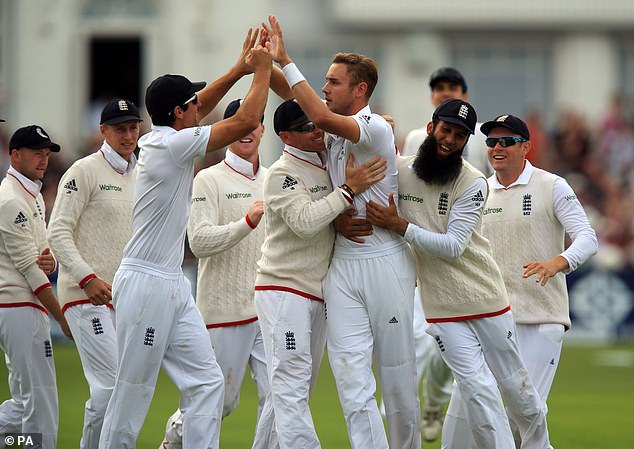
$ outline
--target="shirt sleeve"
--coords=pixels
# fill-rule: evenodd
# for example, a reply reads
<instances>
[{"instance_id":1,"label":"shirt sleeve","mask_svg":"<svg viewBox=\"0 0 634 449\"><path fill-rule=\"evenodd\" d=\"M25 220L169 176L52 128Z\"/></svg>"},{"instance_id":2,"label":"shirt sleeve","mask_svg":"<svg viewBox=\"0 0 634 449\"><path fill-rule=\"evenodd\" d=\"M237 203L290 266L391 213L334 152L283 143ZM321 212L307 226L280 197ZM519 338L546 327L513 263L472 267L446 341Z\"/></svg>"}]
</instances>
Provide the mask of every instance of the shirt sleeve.
<instances>
[{"instance_id":1,"label":"shirt sleeve","mask_svg":"<svg viewBox=\"0 0 634 449\"><path fill-rule=\"evenodd\" d=\"M265 189L265 204L274 212L280 215L289 228L300 238L305 239L313 237L332 222L344 209L350 205L339 188L334 189L330 194L318 200L312 201L308 188L296 174L280 170L270 169Z\"/></svg>"},{"instance_id":2,"label":"shirt sleeve","mask_svg":"<svg viewBox=\"0 0 634 449\"><path fill-rule=\"evenodd\" d=\"M590 224L584 209L569 184L562 178L557 178L553 187L553 206L556 217L564 227L565 231L570 237L572 241L571 245L560 255L568 261L569 268L566 272L568 273L575 270L597 252L598 244L596 233Z\"/></svg>"},{"instance_id":3,"label":"shirt sleeve","mask_svg":"<svg viewBox=\"0 0 634 449\"><path fill-rule=\"evenodd\" d=\"M0 232L2 235L7 253L18 272L22 274L26 280L30 288L36 293L45 287L50 286L50 283L47 277L37 264L37 258L40 253L34 237L36 224L30 212L17 201L7 201L0 211Z\"/></svg>"},{"instance_id":4,"label":"shirt sleeve","mask_svg":"<svg viewBox=\"0 0 634 449\"><path fill-rule=\"evenodd\" d=\"M457 199L450 210L447 229L447 233L437 233L426 230L412 223L408 225L405 235L405 240L415 247L429 254L446 259L455 259L462 255L469 242L473 232L481 218L482 210L488 196L487 181L483 178L477 178ZM475 201L476 196L480 197L484 199Z\"/></svg>"},{"instance_id":5,"label":"shirt sleeve","mask_svg":"<svg viewBox=\"0 0 634 449\"><path fill-rule=\"evenodd\" d=\"M360 131L360 135L357 147L385 158L393 157L396 153L396 149L394 141L394 136L390 125L381 117L375 114L370 115L359 115L353 116L359 125Z\"/></svg>"},{"instance_id":6,"label":"shirt sleeve","mask_svg":"<svg viewBox=\"0 0 634 449\"><path fill-rule=\"evenodd\" d=\"M191 250L198 258L210 256L221 253L231 248L237 244L253 230L246 221L246 217L234 222L219 225L219 195L217 183L209 176L204 177L199 175L194 178L191 213L187 229L189 242Z\"/></svg>"},{"instance_id":7,"label":"shirt sleeve","mask_svg":"<svg viewBox=\"0 0 634 449\"><path fill-rule=\"evenodd\" d=\"M92 195L92 188L87 169L74 164L62 177L57 190L57 194L49 223L48 238L52 250L62 266L67 269L75 282L82 287L85 280L94 277L94 270L82 256L77 248L74 236L78 223Z\"/></svg>"},{"instance_id":8,"label":"shirt sleeve","mask_svg":"<svg viewBox=\"0 0 634 449\"><path fill-rule=\"evenodd\" d=\"M168 148L173 159L177 166L182 167L197 157L201 157L205 155L211 132L211 126L207 125L182 129L169 136L168 141Z\"/></svg>"}]
</instances>

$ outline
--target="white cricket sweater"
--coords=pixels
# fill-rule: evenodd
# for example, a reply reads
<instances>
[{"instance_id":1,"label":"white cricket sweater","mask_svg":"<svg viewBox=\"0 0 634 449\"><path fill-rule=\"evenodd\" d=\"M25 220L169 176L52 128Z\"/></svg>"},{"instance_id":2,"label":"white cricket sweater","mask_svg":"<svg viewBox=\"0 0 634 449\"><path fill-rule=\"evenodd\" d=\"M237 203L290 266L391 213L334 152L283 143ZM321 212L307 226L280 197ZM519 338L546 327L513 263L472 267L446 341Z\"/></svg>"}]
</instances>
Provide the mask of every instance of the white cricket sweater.
<instances>
[{"instance_id":1,"label":"white cricket sweater","mask_svg":"<svg viewBox=\"0 0 634 449\"><path fill-rule=\"evenodd\" d=\"M500 271L493 258L489 242L481 235L481 220L474 229L463 253L456 258L441 257L412 246L416 260L417 272L425 315L428 322L461 321L499 315L509 310L509 302ZM483 178L483 174L468 163L464 163L460 173L455 181L444 185L434 185L426 183L419 179L410 166L414 156L399 158L399 211L402 217L414 225L435 233L446 233L450 214L454 203L476 179ZM480 202L485 198L480 194Z\"/></svg>"},{"instance_id":2,"label":"white cricket sweater","mask_svg":"<svg viewBox=\"0 0 634 449\"><path fill-rule=\"evenodd\" d=\"M265 239L262 249L262 256L258 263L258 271L255 290L278 290L289 291L313 300L323 300L322 282L326 274L332 254L335 231L331 223L337 215L350 206L341 190L337 188L333 191L329 176L317 153L304 152L292 147L286 146L279 160L272 165L264 182L265 226Z\"/></svg>"},{"instance_id":3,"label":"white cricket sweater","mask_svg":"<svg viewBox=\"0 0 634 449\"><path fill-rule=\"evenodd\" d=\"M66 172L60 181L55 202L49 224L49 241L60 262L58 282L58 295L64 311L71 306L89 302L82 288L89 280L98 277L111 285L122 258L123 249L132 235L132 216L136 175L136 168L127 174L120 173L107 160L103 148L98 151L75 162Z\"/></svg>"},{"instance_id":4,"label":"white cricket sweater","mask_svg":"<svg viewBox=\"0 0 634 449\"><path fill-rule=\"evenodd\" d=\"M199 258L196 303L208 328L244 324L257 320L253 299L257 262L261 255L260 248L264 240L264 221L254 229L246 216L249 209L256 200L262 200L264 179L269 170L261 166L255 176L249 176L242 168L242 163L252 166L250 162L240 159L228 151L224 161L199 172L194 179L191 213L187 230L190 247L193 253Z\"/></svg>"},{"instance_id":5,"label":"white cricket sweater","mask_svg":"<svg viewBox=\"0 0 634 449\"><path fill-rule=\"evenodd\" d=\"M32 181L10 167L0 186L0 308L28 306L35 307L47 313L36 296L41 290L51 285L46 275L36 263L38 255L48 246L46 238L45 205L40 191L41 183Z\"/></svg>"},{"instance_id":6,"label":"white cricket sweater","mask_svg":"<svg viewBox=\"0 0 634 449\"><path fill-rule=\"evenodd\" d=\"M483 231L490 240L495 258L501 268L516 322L522 324L559 323L570 328L570 322L565 274L560 272L550 279L546 285L542 286L535 281L535 277L523 278L524 264L533 261L547 261L560 254L564 251L565 230L554 211L553 188L559 176L537 168L533 168L528 184L515 185L508 189L498 188L491 188L483 219ZM488 180L491 187L495 184L495 175ZM575 196L569 201L578 201Z\"/></svg>"}]
</instances>

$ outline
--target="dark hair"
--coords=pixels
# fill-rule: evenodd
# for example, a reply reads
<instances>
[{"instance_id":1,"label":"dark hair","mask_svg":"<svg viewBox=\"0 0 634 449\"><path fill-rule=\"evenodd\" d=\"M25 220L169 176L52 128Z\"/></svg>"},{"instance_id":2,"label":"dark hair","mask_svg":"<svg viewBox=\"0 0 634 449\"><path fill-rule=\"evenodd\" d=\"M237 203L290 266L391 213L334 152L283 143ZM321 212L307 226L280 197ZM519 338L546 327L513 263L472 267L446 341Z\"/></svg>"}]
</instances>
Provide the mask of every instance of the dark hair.
<instances>
[{"instance_id":1,"label":"dark hair","mask_svg":"<svg viewBox=\"0 0 634 449\"><path fill-rule=\"evenodd\" d=\"M357 85L364 81L367 85L366 98L370 98L375 88L378 81L378 69L375 61L368 57L360 54L352 53L337 53L333 58L332 63L346 64L347 68L347 72L350 76L352 86L353 85Z\"/></svg>"},{"instance_id":2,"label":"dark hair","mask_svg":"<svg viewBox=\"0 0 634 449\"><path fill-rule=\"evenodd\" d=\"M166 115L162 116L151 116L152 123L157 126L169 126L173 125L175 121L175 117L173 113L174 108L178 106L184 111L187 111L189 104L180 105L174 106L170 112Z\"/></svg>"}]
</instances>

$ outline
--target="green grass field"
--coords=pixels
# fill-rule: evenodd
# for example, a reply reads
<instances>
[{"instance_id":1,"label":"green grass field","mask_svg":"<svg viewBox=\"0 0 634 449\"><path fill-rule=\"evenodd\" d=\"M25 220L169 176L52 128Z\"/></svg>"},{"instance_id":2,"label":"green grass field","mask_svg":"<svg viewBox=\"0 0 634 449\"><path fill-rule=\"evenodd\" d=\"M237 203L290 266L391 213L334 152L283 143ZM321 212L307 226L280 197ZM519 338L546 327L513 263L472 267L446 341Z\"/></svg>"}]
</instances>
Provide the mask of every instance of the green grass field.
<instances>
[{"instance_id":1,"label":"green grass field","mask_svg":"<svg viewBox=\"0 0 634 449\"><path fill-rule=\"evenodd\" d=\"M549 401L549 425L553 446L558 449L634 449L634 344L619 344L599 347L577 346L569 344L564 347L562 358ZM84 402L87 398L87 386L83 377L78 356L72 345L58 344L55 349L60 405L60 430L58 448L63 449L77 448L81 434ZM343 417L339 404L332 374L325 358L319 379L311 401L312 412L319 437L324 449L340 449L349 448ZM220 448L225 449L246 449L251 447L255 421L256 397L254 383L249 377L243 384L241 404L223 423ZM138 442L138 449L156 449L162 438L165 420L177 407L177 391L169 379L161 374L150 410ZM6 380L6 369L3 362L0 366L0 399L5 400L9 395ZM440 449L439 441L432 444L423 444L423 448Z\"/></svg>"}]
</instances>

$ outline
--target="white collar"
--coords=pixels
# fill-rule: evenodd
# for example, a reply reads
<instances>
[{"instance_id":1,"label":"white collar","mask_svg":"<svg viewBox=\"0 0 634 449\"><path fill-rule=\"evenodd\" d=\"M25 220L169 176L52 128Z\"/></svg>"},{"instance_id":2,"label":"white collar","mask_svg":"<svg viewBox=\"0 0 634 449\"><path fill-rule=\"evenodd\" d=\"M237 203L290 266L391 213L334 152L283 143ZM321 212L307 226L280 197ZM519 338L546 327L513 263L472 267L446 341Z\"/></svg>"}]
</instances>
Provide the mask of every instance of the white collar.
<instances>
[{"instance_id":1,"label":"white collar","mask_svg":"<svg viewBox=\"0 0 634 449\"><path fill-rule=\"evenodd\" d=\"M229 167L235 171L251 180L255 180L257 176L257 171L255 174L253 171L253 164L250 162L238 156L232 152L227 148L224 161Z\"/></svg>"},{"instance_id":2,"label":"white collar","mask_svg":"<svg viewBox=\"0 0 634 449\"><path fill-rule=\"evenodd\" d=\"M363 114L364 115L371 115L372 113L368 103L368 105L365 106L360 110L354 114L355 116Z\"/></svg>"},{"instance_id":3,"label":"white collar","mask_svg":"<svg viewBox=\"0 0 634 449\"><path fill-rule=\"evenodd\" d=\"M15 177L25 190L35 198L40 192L42 186L42 182L38 180L34 181L28 178L11 166L9 166L7 173Z\"/></svg>"},{"instance_id":4,"label":"white collar","mask_svg":"<svg viewBox=\"0 0 634 449\"><path fill-rule=\"evenodd\" d=\"M525 165L523 170L518 178L507 187L503 186L498 180L496 175L494 172L493 179L493 189L508 189L516 185L524 185L528 184L534 171L534 168L530 162L525 158Z\"/></svg>"},{"instance_id":5,"label":"white collar","mask_svg":"<svg viewBox=\"0 0 634 449\"><path fill-rule=\"evenodd\" d=\"M135 168L137 160L135 155L132 153L129 161L126 160L120 155L104 140L104 141L100 150L102 153L105 159L114 170L118 173L123 175L127 175Z\"/></svg>"},{"instance_id":6,"label":"white collar","mask_svg":"<svg viewBox=\"0 0 634 449\"><path fill-rule=\"evenodd\" d=\"M307 152L288 145L286 145L283 151L296 158L322 169L325 169L325 164L317 152Z\"/></svg>"}]
</instances>

